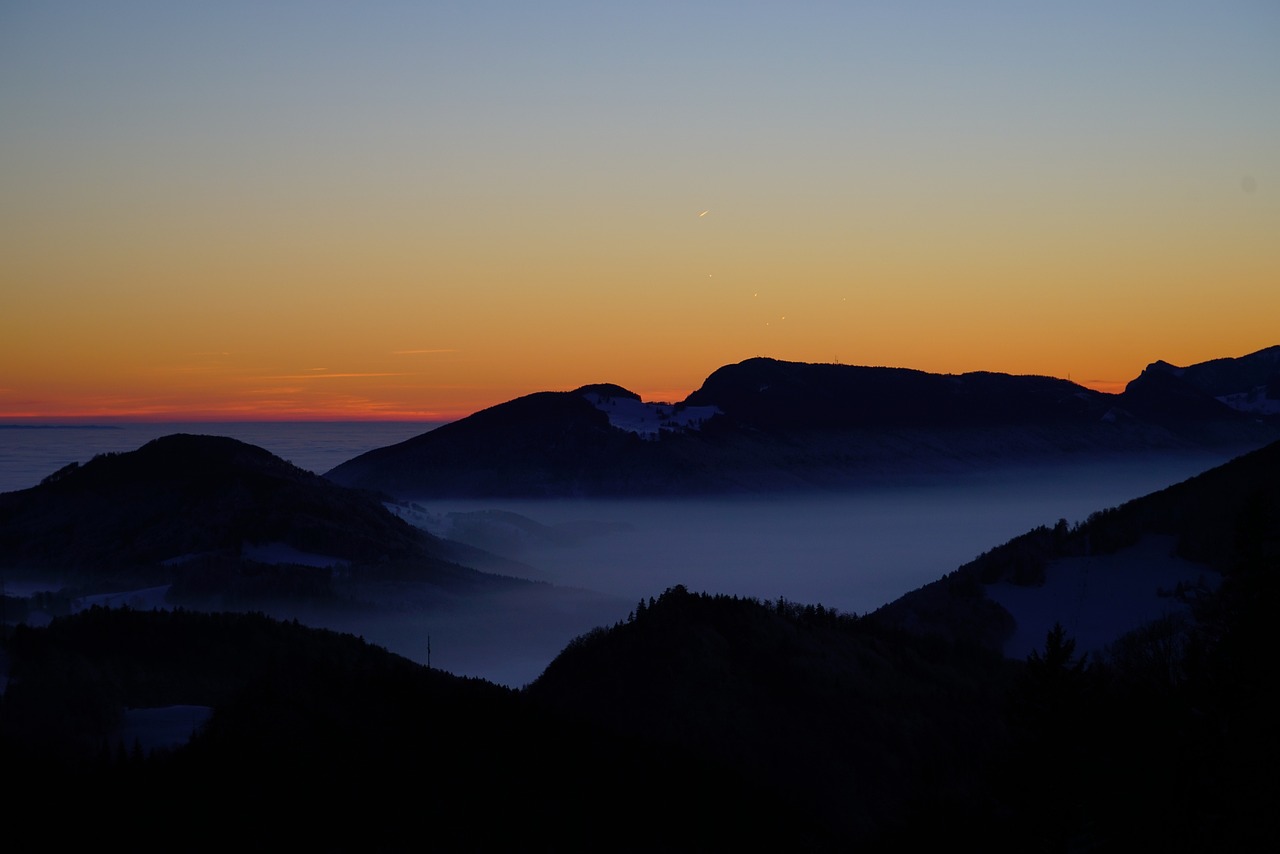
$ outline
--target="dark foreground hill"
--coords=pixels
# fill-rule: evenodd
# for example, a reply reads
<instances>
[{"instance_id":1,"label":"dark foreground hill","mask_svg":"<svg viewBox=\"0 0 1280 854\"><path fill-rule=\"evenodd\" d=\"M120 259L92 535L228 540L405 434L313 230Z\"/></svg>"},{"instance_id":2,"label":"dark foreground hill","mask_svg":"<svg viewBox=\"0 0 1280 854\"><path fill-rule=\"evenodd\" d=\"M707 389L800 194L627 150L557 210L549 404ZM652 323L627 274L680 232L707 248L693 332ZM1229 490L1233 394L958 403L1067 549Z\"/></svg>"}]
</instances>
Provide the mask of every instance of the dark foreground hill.
<instances>
[{"instance_id":1,"label":"dark foreground hill","mask_svg":"<svg viewBox=\"0 0 1280 854\"><path fill-rule=\"evenodd\" d=\"M541 392L501 404L404 442L361 455L326 473L333 481L409 497L472 497L609 496L731 493L843 487L924 473L952 472L1003 464L1065 462L1087 455L1205 448L1252 449L1280 437L1280 425L1257 414L1270 386L1250 386L1244 397L1224 390L1252 382L1267 369L1267 350L1215 370L1216 385L1199 381L1203 371L1153 364L1120 395L1103 394L1060 379L992 373L941 375L907 369L795 363L759 358L720 368L681 404L645 404L633 393L614 385L585 386L572 392Z\"/></svg>"},{"instance_id":2,"label":"dark foreground hill","mask_svg":"<svg viewBox=\"0 0 1280 854\"><path fill-rule=\"evenodd\" d=\"M380 584L411 582L447 591L464 592L507 582L453 563L459 551L394 517L374 495L343 487L298 468L260 448L225 437L174 435L157 439L130 453L99 455L83 465L71 465L30 489L0 495L0 568L10 579L29 578L64 585L82 593L171 584L169 601L240 606L273 601L328 603L373 595Z\"/></svg>"},{"instance_id":3,"label":"dark foreground hill","mask_svg":"<svg viewBox=\"0 0 1280 854\"><path fill-rule=\"evenodd\" d=\"M912 819L922 812L961 813L973 807L968 797L986 789L985 764L1004 741L1003 699L1012 675L1003 659L967 645L921 643L817 606L693 594L678 586L641 605L627 623L586 635L569 646L528 690L529 696L573 718L601 723L614 732L644 736L687 754L706 755L770 791L776 804L808 805L818 826L841 839L864 840L905 834Z\"/></svg>"},{"instance_id":4,"label":"dark foreground hill","mask_svg":"<svg viewBox=\"0 0 1280 854\"><path fill-rule=\"evenodd\" d=\"M30 850L49 841L84 844L111 837L133 850L221 850L229 846L278 847L335 851L442 850L716 850L746 848L752 841L825 847L829 843L798 815L714 763L548 712L515 691L427 669L352 637L273 621L258 615L92 609L39 629L19 627L7 641L13 677L0 703L0 763L5 781L5 840L13 850ZM152 752L119 740L117 725L126 708L198 703L212 707L213 715L187 746ZM36 816L65 815L67 820L47 825Z\"/></svg>"}]
</instances>

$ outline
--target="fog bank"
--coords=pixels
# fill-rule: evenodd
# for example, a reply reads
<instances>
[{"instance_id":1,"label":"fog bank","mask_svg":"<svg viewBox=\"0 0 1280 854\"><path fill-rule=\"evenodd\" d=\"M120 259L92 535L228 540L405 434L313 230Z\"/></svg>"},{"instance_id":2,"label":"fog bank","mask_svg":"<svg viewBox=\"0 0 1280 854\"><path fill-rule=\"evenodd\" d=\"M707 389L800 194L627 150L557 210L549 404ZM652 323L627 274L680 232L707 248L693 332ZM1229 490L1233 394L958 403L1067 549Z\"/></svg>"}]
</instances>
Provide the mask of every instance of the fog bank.
<instances>
[{"instance_id":1,"label":"fog bank","mask_svg":"<svg viewBox=\"0 0 1280 854\"><path fill-rule=\"evenodd\" d=\"M823 604L846 612L865 613L951 571L985 551L1036 526L1083 520L1091 513L1171 485L1226 460L1199 454L1149 456L1137 461L1104 460L1080 465L1011 470L851 492L726 499L422 501L420 523L436 533L457 535L461 520L467 520L466 534L478 544L535 567L538 580L613 594L633 602L680 583L692 590ZM493 517L486 537L484 510L515 514L526 519Z\"/></svg>"}]
</instances>

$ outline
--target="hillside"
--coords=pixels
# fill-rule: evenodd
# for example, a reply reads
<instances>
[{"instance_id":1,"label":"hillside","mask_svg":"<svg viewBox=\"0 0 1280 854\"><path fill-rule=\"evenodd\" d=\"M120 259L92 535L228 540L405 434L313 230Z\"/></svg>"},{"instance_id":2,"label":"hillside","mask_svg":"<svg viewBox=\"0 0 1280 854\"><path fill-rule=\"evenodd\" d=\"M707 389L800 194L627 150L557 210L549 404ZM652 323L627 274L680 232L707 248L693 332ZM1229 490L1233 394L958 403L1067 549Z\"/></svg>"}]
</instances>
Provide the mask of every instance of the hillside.
<instances>
[{"instance_id":1,"label":"hillside","mask_svg":"<svg viewBox=\"0 0 1280 854\"><path fill-rule=\"evenodd\" d=\"M562 652L528 691L530 697L574 718L601 723L614 732L644 736L690 755L707 755L771 791L779 803L809 804L819 823L841 838L868 838L902 829L912 808L960 808L948 800L957 793L982 787L983 759L1003 737L1001 699L1010 677L1001 659L965 645L920 644L818 606L696 594L677 586L639 606L627 623L582 636Z\"/></svg>"},{"instance_id":2,"label":"hillside","mask_svg":"<svg viewBox=\"0 0 1280 854\"><path fill-rule=\"evenodd\" d=\"M636 394L614 385L585 386L570 392L541 392L498 405L399 444L371 451L334 468L325 475L338 483L414 498L701 495L845 488L916 476L1030 463L1068 463L1083 456L1213 448L1242 452L1280 438L1280 423L1269 423L1170 373L1150 368L1120 395L1098 393L1062 379L980 372L949 376L897 368L792 363L758 357L716 370L683 403L643 403Z\"/></svg>"},{"instance_id":3,"label":"hillside","mask_svg":"<svg viewBox=\"0 0 1280 854\"><path fill-rule=\"evenodd\" d=\"M39 579L86 593L170 584L170 601L225 605L281 600L326 602L351 597L362 584L392 580L423 582L448 590L475 589L501 581L453 563L460 547L436 540L392 515L373 494L347 489L296 467L259 448L224 437L175 435L154 440L134 452L102 455L52 474L36 487L0 495L0 567L10 579Z\"/></svg>"},{"instance_id":4,"label":"hillside","mask_svg":"<svg viewBox=\"0 0 1280 854\"><path fill-rule=\"evenodd\" d=\"M106 827L135 850L222 847L266 840L327 850L399 850L437 847L446 850L700 850L815 837L802 819L712 763L549 713L509 689L424 668L353 637L246 615L92 609L37 630L19 626L5 645L13 660L12 680L0 704L0 763L6 779L7 842L25 851L53 835L64 843L98 840ZM119 739L118 721L126 708L200 704L212 707L212 717L184 747L150 753ZM15 817L47 814L51 796L76 819L55 829ZM771 827L755 827L750 815L772 814Z\"/></svg>"},{"instance_id":5,"label":"hillside","mask_svg":"<svg viewBox=\"0 0 1280 854\"><path fill-rule=\"evenodd\" d=\"M1172 556L1201 568L1207 582L1179 587L1172 581L1151 580L1148 591L1151 601L1162 595L1168 612L1187 615L1191 603L1231 577L1247 554L1257 553L1270 560L1280 556L1280 445L1279 441L1165 489L1091 514L1088 519L1071 527L1063 520L1053 527L1041 526L994 548L938 580L880 608L868 618L885 625L958 641L974 642L1000 652L1018 628L1017 619L998 603L1003 588L1041 588L1049 577L1068 570L1069 561L1093 560L1096 572L1129 573L1124 556L1140 559L1135 549L1144 542L1167 538ZM1113 607L1104 597L1106 578L1094 579L1095 596L1079 589L1070 600L1056 603L1082 623L1089 621L1091 611ZM1049 626L1038 626L1040 636Z\"/></svg>"},{"instance_id":6,"label":"hillside","mask_svg":"<svg viewBox=\"0 0 1280 854\"><path fill-rule=\"evenodd\" d=\"M1144 369L1144 375L1153 374L1163 375L1226 404L1237 410L1274 423L1280 418L1280 344L1239 358L1220 358L1182 368L1159 360Z\"/></svg>"}]
</instances>

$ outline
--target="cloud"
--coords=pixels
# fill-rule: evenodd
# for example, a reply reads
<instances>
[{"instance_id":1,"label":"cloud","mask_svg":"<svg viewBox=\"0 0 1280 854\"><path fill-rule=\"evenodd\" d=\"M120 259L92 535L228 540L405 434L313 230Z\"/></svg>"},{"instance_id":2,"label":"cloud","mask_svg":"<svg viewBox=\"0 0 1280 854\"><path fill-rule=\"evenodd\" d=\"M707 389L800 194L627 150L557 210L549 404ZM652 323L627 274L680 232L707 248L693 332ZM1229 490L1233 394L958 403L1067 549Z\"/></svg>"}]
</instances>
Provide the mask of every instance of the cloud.
<instances>
[{"instance_id":1,"label":"cloud","mask_svg":"<svg viewBox=\"0 0 1280 854\"><path fill-rule=\"evenodd\" d=\"M274 375L263 378L275 380L301 380L347 378L360 378L406 376L403 372L340 372L338 373L312 373L297 375ZM315 371L324 369L310 369Z\"/></svg>"},{"instance_id":2,"label":"cloud","mask_svg":"<svg viewBox=\"0 0 1280 854\"><path fill-rule=\"evenodd\" d=\"M451 353L460 352L456 349L450 348L439 348L435 349L413 349L392 351L392 355L419 355L430 354Z\"/></svg>"},{"instance_id":3,"label":"cloud","mask_svg":"<svg viewBox=\"0 0 1280 854\"><path fill-rule=\"evenodd\" d=\"M1092 379L1088 379L1081 382L1080 384L1093 390L1111 394L1118 394L1124 391L1128 384L1128 380Z\"/></svg>"}]
</instances>

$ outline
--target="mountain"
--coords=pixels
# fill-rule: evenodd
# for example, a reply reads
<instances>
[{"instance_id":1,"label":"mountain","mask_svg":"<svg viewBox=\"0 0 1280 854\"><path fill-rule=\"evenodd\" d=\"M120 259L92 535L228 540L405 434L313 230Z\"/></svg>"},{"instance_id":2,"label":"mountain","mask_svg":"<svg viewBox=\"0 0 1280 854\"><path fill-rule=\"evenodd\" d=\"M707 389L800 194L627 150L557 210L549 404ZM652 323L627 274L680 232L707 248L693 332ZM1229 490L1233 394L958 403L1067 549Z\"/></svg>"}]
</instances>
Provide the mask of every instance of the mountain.
<instances>
[{"instance_id":1,"label":"mountain","mask_svg":"<svg viewBox=\"0 0 1280 854\"><path fill-rule=\"evenodd\" d=\"M1266 423L1182 377L1151 366L1120 395L1103 394L1061 379L982 372L948 376L898 368L795 363L757 357L714 372L680 404L644 403L635 393L611 384L585 386L570 392L541 392L503 403L404 442L360 455L325 474L335 482L410 497L511 497L703 494L839 488L890 478L1027 462L1067 462L1080 454L1221 448L1244 452L1280 437L1280 421ZM1259 367L1241 368L1241 376L1254 379ZM1240 360L1253 367L1257 355Z\"/></svg>"},{"instance_id":2,"label":"mountain","mask_svg":"<svg viewBox=\"0 0 1280 854\"><path fill-rule=\"evenodd\" d=\"M1093 514L1082 523L1039 527L988 551L953 572L878 609L867 619L891 627L1023 656L1026 649L1010 650L1011 639L1028 635L1040 640L1056 620L1074 634L1086 633L1096 641L1081 650L1098 651L1145 622L1164 616L1184 622L1195 601L1230 583L1250 561L1280 559L1280 441L1170 487Z\"/></svg>"},{"instance_id":3,"label":"mountain","mask_svg":"<svg viewBox=\"0 0 1280 854\"><path fill-rule=\"evenodd\" d=\"M391 447L371 451L330 471L326 476L340 484L370 488L397 495L436 494L433 484L446 494L467 495L513 494L518 495L557 494L562 491L596 494L626 483L640 492L661 486L680 473L671 468L667 449L611 425L606 414L586 398L594 386L575 393L540 392L501 404ZM618 392L616 397L631 401L635 396Z\"/></svg>"},{"instance_id":4,"label":"mountain","mask_svg":"<svg viewBox=\"0 0 1280 854\"><path fill-rule=\"evenodd\" d=\"M990 427L1001 425L1095 421L1105 413L1105 401L1071 382L1044 377L981 373L938 375L910 369L797 363L757 358L715 370L685 401L686 405L714 406L743 425L762 430L884 428Z\"/></svg>"},{"instance_id":5,"label":"mountain","mask_svg":"<svg viewBox=\"0 0 1280 854\"><path fill-rule=\"evenodd\" d=\"M1167 384L1182 388L1185 395L1194 390L1225 404L1239 411L1267 419L1273 423L1280 421L1280 345L1261 350L1243 357L1217 359L1185 367L1178 367L1163 361L1158 361L1148 366L1139 379L1157 376L1164 378Z\"/></svg>"},{"instance_id":6,"label":"mountain","mask_svg":"<svg viewBox=\"0 0 1280 854\"><path fill-rule=\"evenodd\" d=\"M262 449L227 437L178 435L159 438L132 452L99 455L85 464L67 466L33 488L0 495L0 568L10 578L36 578L74 587L83 593L170 584L170 600L230 604L276 599L328 601L370 594L370 584L398 581L428 584L441 590L470 590L507 582L460 566L453 561L460 547L437 540L397 518L372 494L345 488L296 467Z\"/></svg>"}]
</instances>

